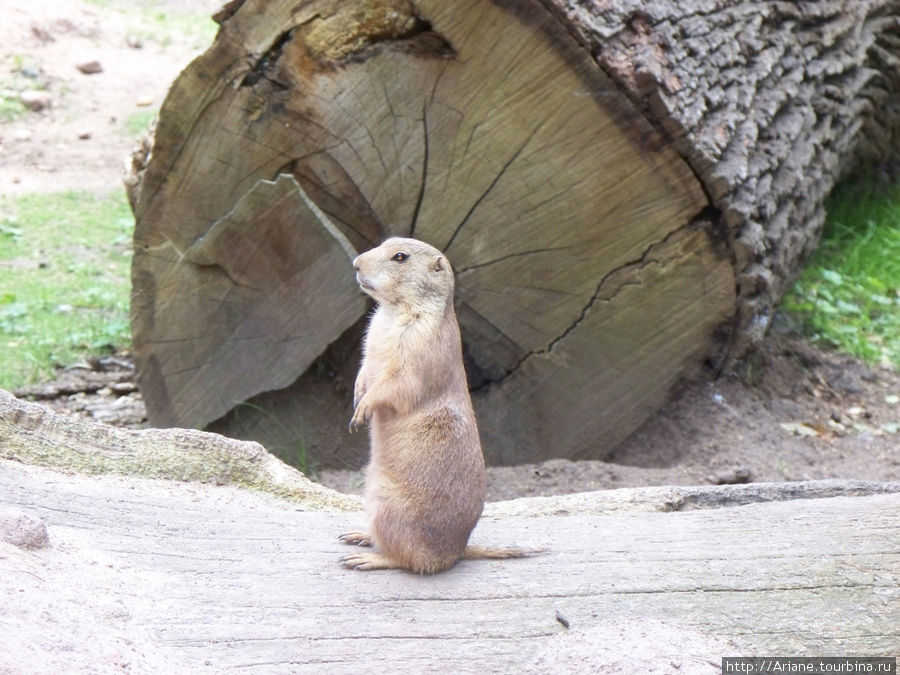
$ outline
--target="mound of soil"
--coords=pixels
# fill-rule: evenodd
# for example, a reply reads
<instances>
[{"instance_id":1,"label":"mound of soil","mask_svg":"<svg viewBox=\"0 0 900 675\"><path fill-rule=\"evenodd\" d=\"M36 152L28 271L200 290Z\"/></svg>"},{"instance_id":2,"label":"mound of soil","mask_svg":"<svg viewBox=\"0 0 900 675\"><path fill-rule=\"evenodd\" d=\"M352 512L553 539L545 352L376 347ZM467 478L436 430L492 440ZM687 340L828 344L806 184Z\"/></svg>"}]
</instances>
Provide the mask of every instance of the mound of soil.
<instances>
[{"instance_id":1,"label":"mound of soil","mask_svg":"<svg viewBox=\"0 0 900 675\"><path fill-rule=\"evenodd\" d=\"M881 481L900 481L900 374L890 370L870 367L851 358L816 348L797 336L775 335L735 373L717 379L687 383L672 393L661 412L620 445L608 461L552 460L536 464L488 469L488 500L615 488L660 485L690 485L803 480L825 478L854 478ZM346 492L362 492L362 471L322 471L317 478L327 485Z\"/></svg>"}]
</instances>

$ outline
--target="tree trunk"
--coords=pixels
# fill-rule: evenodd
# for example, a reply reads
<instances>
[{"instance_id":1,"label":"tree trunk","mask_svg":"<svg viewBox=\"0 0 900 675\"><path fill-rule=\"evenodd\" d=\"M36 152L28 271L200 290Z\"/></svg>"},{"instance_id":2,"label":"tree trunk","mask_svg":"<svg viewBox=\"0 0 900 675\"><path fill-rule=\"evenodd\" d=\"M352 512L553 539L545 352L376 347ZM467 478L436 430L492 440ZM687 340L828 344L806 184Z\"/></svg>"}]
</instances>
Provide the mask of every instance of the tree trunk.
<instances>
[{"instance_id":1,"label":"tree trunk","mask_svg":"<svg viewBox=\"0 0 900 675\"><path fill-rule=\"evenodd\" d=\"M162 109L153 149L135 196L133 326L139 381L154 425L204 426L261 441L289 460L296 455L331 464L361 464L366 443L345 433L365 309L349 260L390 234L418 237L446 251L457 272L457 305L470 384L488 461L499 463L604 455L658 407L673 384L708 364L717 369L761 338L783 289L817 240L824 214L822 202L839 175L862 157L897 149L898 132L898 2L838 3L613 2L585 5L574 0L414 0L246 0L230 2L217 16L222 26L213 47L181 74Z\"/></svg>"}]
</instances>

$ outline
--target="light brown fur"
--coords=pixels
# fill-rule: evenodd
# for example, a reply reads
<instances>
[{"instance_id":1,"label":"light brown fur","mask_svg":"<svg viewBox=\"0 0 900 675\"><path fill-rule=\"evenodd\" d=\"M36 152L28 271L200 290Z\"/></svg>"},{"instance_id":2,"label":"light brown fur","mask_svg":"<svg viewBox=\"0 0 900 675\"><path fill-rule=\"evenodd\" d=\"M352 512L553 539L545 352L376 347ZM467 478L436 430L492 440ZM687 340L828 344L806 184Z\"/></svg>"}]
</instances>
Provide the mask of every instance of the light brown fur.
<instances>
[{"instance_id":1,"label":"light brown fur","mask_svg":"<svg viewBox=\"0 0 900 675\"><path fill-rule=\"evenodd\" d=\"M461 558L511 557L524 554L516 549L485 549L467 546L467 541L480 516L485 494L485 472L481 446L462 361L460 334L453 306L454 275L448 261L439 250L415 239L393 238L354 259L354 265L361 288L378 302L364 341L364 357L356 382L351 430L370 422L371 457L366 478L365 502L370 531L347 533L340 538L347 543L374 547L375 552L353 553L340 559L345 566L360 570L399 568L430 574L449 568Z\"/></svg>"}]
</instances>

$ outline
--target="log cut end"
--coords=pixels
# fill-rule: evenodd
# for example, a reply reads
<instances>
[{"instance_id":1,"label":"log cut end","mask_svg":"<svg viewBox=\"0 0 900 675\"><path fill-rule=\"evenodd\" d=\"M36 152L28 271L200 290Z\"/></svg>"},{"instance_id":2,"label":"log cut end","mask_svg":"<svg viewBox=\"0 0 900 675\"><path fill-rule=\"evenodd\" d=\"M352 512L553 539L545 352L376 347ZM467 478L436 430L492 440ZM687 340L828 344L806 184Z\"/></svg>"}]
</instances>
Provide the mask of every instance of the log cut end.
<instances>
[{"instance_id":1,"label":"log cut end","mask_svg":"<svg viewBox=\"0 0 900 675\"><path fill-rule=\"evenodd\" d=\"M615 86L585 49L541 2L399 0L244 2L227 6L215 45L181 74L163 107L154 148L138 197L133 281L135 357L152 424L206 427L260 440L276 451L308 454L323 464L362 463L366 447L345 432L365 304L354 282L349 258L391 235L415 236L445 251L457 271L457 303L469 376L488 461L510 463L559 456L601 456L652 412L675 381L696 369L735 310L735 282L728 244L705 213L709 202L696 176L671 144Z\"/></svg>"}]
</instances>

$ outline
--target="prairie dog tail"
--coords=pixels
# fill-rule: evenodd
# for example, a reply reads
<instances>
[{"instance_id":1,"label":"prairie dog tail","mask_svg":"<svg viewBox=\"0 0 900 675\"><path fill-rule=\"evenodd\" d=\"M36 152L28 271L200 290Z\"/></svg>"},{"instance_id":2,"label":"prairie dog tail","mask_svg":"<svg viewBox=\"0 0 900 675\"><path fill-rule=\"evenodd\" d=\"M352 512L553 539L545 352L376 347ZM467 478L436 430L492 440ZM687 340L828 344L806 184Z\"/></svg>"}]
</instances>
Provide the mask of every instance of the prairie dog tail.
<instances>
[{"instance_id":1,"label":"prairie dog tail","mask_svg":"<svg viewBox=\"0 0 900 675\"><path fill-rule=\"evenodd\" d=\"M498 548L469 545L465 549L463 553L462 559L468 560L485 559L502 559L526 557L530 555L536 554L544 552L544 549Z\"/></svg>"}]
</instances>

